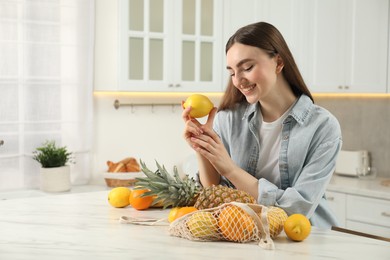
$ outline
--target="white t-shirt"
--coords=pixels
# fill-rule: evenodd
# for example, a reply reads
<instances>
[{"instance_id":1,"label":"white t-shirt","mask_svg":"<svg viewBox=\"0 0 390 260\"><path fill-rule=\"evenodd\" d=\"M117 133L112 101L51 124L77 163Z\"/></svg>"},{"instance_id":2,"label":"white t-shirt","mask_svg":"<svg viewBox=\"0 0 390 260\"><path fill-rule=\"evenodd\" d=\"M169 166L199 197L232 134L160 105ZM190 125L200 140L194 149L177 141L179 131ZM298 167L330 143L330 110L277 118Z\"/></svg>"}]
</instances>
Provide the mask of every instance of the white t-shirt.
<instances>
[{"instance_id":1,"label":"white t-shirt","mask_svg":"<svg viewBox=\"0 0 390 260\"><path fill-rule=\"evenodd\" d=\"M279 159L280 146L282 129L282 125L284 120L287 116L290 111L292 106L280 117L276 120L272 122L264 122L261 113L260 116L260 120L262 121L260 129L260 145L261 149L259 154L260 158L259 163L260 167L260 171L256 175L257 178L264 178L273 183L280 188L281 186L280 182Z\"/></svg>"}]
</instances>

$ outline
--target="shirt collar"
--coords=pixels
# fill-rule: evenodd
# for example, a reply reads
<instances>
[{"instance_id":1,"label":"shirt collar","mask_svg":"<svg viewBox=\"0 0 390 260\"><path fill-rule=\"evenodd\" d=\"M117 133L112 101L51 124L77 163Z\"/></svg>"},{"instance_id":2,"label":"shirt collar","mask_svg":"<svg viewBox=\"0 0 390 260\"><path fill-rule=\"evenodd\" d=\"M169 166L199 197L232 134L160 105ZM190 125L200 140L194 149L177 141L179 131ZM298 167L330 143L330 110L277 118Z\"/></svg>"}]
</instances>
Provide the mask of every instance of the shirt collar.
<instances>
[{"instance_id":1,"label":"shirt collar","mask_svg":"<svg viewBox=\"0 0 390 260\"><path fill-rule=\"evenodd\" d=\"M284 122L288 122L288 121L290 117L294 118L298 123L302 125L308 116L313 104L312 100L306 95L302 94L298 99L291 110ZM252 116L260 109L260 105L259 102L255 102L257 103L247 105L245 112L242 118L243 120Z\"/></svg>"},{"instance_id":2,"label":"shirt collar","mask_svg":"<svg viewBox=\"0 0 390 260\"><path fill-rule=\"evenodd\" d=\"M290 116L296 120L300 125L304 124L305 120L307 119L310 112L313 107L313 103L311 99L306 95L302 94L299 98L294 106L291 110L290 114L288 115Z\"/></svg>"}]
</instances>

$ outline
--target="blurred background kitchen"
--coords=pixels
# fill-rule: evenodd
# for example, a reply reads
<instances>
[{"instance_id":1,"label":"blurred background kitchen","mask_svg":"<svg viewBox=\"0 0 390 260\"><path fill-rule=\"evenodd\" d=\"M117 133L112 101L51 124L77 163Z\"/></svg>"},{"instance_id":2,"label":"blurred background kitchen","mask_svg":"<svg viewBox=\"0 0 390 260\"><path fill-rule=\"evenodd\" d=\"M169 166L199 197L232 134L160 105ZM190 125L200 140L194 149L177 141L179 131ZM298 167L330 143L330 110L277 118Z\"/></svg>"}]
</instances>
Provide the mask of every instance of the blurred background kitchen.
<instances>
[{"instance_id":1,"label":"blurred background kitchen","mask_svg":"<svg viewBox=\"0 0 390 260\"><path fill-rule=\"evenodd\" d=\"M76 164L71 165L71 180L74 187L82 185L104 185L103 173L107 171L107 160L118 161L129 156L144 160L149 165L153 166L156 159L170 170L175 164L182 175L194 170L192 151L182 139L181 102L191 93L206 93L217 106L228 77L225 68L224 44L232 33L241 26L258 21L266 21L275 25L285 37L308 86L314 94L316 103L330 110L340 121L343 137L343 150L350 151L368 150L371 166L376 167L379 180L390 178L390 143L389 32L389 0L383 0L201 0L0 0L0 191L34 190L39 188L39 164L31 159L33 150L47 140L54 140L60 145L67 146L75 155ZM390 226L387 210L379 216ZM345 208L346 195L341 193L343 201L334 207ZM390 195L375 198L390 200ZM358 178L350 177L357 186ZM121 105L115 108L115 100Z\"/></svg>"}]
</instances>

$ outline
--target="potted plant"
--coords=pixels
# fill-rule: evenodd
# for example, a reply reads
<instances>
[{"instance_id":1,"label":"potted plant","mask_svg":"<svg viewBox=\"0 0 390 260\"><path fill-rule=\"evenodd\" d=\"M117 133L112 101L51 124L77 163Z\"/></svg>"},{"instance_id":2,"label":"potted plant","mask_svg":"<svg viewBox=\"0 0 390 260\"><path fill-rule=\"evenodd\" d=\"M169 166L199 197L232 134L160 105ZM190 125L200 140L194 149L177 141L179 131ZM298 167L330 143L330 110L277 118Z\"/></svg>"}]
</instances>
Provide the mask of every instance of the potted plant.
<instances>
[{"instance_id":1,"label":"potted plant","mask_svg":"<svg viewBox=\"0 0 390 260\"><path fill-rule=\"evenodd\" d=\"M42 147L38 147L33 153L33 159L41 164L40 173L40 189L44 191L51 192L57 192L66 191L70 190L70 168L67 164L68 162L72 162L72 153L68 151L66 147L60 147L56 146L55 141L46 141Z\"/></svg>"}]
</instances>

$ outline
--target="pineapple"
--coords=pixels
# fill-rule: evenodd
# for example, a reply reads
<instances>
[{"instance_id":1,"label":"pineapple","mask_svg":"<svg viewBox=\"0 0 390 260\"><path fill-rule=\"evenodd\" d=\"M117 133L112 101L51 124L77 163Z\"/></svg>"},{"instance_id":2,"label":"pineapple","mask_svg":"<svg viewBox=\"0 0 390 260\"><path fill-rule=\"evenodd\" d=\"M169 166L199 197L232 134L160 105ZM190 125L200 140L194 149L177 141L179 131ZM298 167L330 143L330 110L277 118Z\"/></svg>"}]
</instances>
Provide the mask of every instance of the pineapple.
<instances>
[{"instance_id":1,"label":"pineapple","mask_svg":"<svg viewBox=\"0 0 390 260\"><path fill-rule=\"evenodd\" d=\"M156 163L158 169L155 173L148 169L144 162L140 161L142 172L147 176L142 178L137 178L136 186L137 186L151 190L143 195L146 196L152 195L158 197L154 200L153 205L158 204L162 204L163 208L171 207L193 206L199 209L203 209L216 207L224 203L235 201L245 203L256 203L256 200L246 192L220 185L215 185L204 188L200 187L194 179L187 176L187 175L183 178L180 177L175 166L173 170L173 176L167 172L167 170L157 162Z\"/></svg>"}]
</instances>

